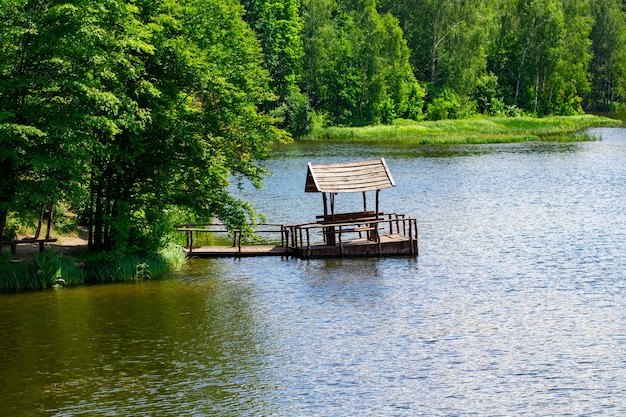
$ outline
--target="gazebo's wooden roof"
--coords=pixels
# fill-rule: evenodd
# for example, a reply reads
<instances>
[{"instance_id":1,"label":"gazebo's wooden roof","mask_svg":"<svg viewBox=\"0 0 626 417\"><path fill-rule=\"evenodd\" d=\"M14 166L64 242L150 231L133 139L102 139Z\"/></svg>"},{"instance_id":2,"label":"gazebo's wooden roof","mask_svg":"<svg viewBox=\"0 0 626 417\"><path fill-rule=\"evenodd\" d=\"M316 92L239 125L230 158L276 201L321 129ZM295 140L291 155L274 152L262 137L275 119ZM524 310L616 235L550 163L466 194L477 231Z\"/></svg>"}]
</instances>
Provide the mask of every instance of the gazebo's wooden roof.
<instances>
[{"instance_id":1,"label":"gazebo's wooden roof","mask_svg":"<svg viewBox=\"0 0 626 417\"><path fill-rule=\"evenodd\" d=\"M308 164L308 168L305 188L305 192L341 193L373 191L386 188L395 187L395 183L383 157L379 159L363 161L328 164Z\"/></svg>"}]
</instances>

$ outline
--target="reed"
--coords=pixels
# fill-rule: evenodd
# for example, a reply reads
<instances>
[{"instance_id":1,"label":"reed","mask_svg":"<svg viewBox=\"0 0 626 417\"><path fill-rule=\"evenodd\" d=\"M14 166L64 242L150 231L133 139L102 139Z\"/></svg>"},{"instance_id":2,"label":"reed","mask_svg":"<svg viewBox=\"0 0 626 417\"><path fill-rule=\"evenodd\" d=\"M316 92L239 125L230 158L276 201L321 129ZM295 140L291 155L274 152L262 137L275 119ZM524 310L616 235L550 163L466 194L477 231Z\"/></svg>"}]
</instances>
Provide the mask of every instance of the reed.
<instances>
[{"instance_id":1,"label":"reed","mask_svg":"<svg viewBox=\"0 0 626 417\"><path fill-rule=\"evenodd\" d=\"M181 270L184 266L186 262L186 255L183 251L180 246L171 244L166 247L162 249L159 253L171 270Z\"/></svg>"},{"instance_id":2,"label":"reed","mask_svg":"<svg viewBox=\"0 0 626 417\"><path fill-rule=\"evenodd\" d=\"M145 255L108 253L98 254L84 254L77 258L65 256L51 250L47 250L40 254L35 255L32 262L10 262L9 251L0 252L0 292L21 291L36 291L48 288L72 287L92 283L109 283L147 280L155 278L167 271L181 269L185 263L185 254L178 246L170 245L157 253Z\"/></svg>"},{"instance_id":3,"label":"reed","mask_svg":"<svg viewBox=\"0 0 626 417\"><path fill-rule=\"evenodd\" d=\"M403 120L391 125L383 125L359 127L337 127L319 128L302 138L302 140L326 140L404 142L408 144L455 144L478 143L508 143L528 141L541 141L564 140L572 141L587 140L591 137L580 136L577 132L590 127L620 125L618 120L592 115L581 115L579 116L560 116L540 118L528 117L490 117L466 119L416 122Z\"/></svg>"}]
</instances>

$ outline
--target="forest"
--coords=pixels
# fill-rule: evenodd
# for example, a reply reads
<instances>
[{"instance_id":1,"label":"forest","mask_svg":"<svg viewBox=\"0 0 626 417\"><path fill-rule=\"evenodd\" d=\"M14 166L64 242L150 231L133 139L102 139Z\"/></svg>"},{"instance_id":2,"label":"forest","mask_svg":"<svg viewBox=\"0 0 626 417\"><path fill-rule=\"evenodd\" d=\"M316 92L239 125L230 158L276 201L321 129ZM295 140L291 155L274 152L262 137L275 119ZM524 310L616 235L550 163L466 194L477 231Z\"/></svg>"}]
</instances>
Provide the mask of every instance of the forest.
<instances>
[{"instance_id":1,"label":"forest","mask_svg":"<svg viewBox=\"0 0 626 417\"><path fill-rule=\"evenodd\" d=\"M282 126L297 136L310 129L309 123L353 126L391 123L397 118L433 120L470 117L477 113L491 115L573 115L592 109L609 109L624 101L626 77L626 37L625 20L626 2L618 0L290 0L283 1L244 0L245 18L260 39L273 82L271 87L283 105L273 109L282 117Z\"/></svg>"},{"instance_id":2,"label":"forest","mask_svg":"<svg viewBox=\"0 0 626 417\"><path fill-rule=\"evenodd\" d=\"M272 144L301 137L317 127L391 124L403 120L419 121L489 116L548 115L577 115L589 110L614 109L626 102L626 0L242 0L240 4L232 0L0 0L0 239L14 239L18 225L27 223L45 207L77 213L77 222L87 228L92 251L145 252L164 245L175 221L218 218L235 228L259 220L250 204L232 197L228 188L245 180L260 185L265 172L259 162L268 156Z\"/></svg>"}]
</instances>

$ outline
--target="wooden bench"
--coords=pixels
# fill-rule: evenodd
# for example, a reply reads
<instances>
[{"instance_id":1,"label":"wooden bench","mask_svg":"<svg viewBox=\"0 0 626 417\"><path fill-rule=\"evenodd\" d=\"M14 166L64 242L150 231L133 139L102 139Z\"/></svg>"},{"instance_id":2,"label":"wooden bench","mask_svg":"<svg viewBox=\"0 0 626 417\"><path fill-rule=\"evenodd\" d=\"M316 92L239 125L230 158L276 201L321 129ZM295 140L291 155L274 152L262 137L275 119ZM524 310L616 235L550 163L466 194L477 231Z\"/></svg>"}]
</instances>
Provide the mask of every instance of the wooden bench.
<instances>
[{"instance_id":1,"label":"wooden bench","mask_svg":"<svg viewBox=\"0 0 626 417\"><path fill-rule=\"evenodd\" d=\"M341 228L341 233L358 232L360 237L362 232L367 232L368 240L378 241L378 228L375 223L367 224L371 221L381 220L381 212L378 217L374 211L361 211L359 212L338 213L316 216L317 222L329 226L324 229L324 234L325 240L328 245L336 245L336 226L340 224L343 226L346 223L357 223L353 227L345 228Z\"/></svg>"},{"instance_id":2,"label":"wooden bench","mask_svg":"<svg viewBox=\"0 0 626 417\"><path fill-rule=\"evenodd\" d=\"M3 243L10 245L12 254L15 254L17 249L17 245L24 244L33 244L37 243L39 246L39 252L44 252L44 245L47 243L52 243L58 240L55 238L41 239L27 238L17 240L11 240Z\"/></svg>"},{"instance_id":3,"label":"wooden bench","mask_svg":"<svg viewBox=\"0 0 626 417\"><path fill-rule=\"evenodd\" d=\"M376 215L374 211L361 211L359 212L338 213L323 215L316 216L318 223L327 224L338 223L342 223L357 222L367 220L372 220L376 219Z\"/></svg>"}]
</instances>

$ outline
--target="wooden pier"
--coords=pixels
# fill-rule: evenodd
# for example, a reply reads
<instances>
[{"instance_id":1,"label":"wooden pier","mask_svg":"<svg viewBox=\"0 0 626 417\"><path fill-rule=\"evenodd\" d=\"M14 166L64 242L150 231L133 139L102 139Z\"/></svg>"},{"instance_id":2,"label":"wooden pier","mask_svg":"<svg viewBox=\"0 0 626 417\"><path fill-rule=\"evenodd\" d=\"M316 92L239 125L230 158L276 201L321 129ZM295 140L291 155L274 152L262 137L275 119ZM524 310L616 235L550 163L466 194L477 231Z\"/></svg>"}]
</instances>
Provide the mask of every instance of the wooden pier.
<instances>
[{"instance_id":1,"label":"wooden pier","mask_svg":"<svg viewBox=\"0 0 626 417\"><path fill-rule=\"evenodd\" d=\"M244 246L246 245L240 247L224 246L204 246L193 248L193 250L189 250L189 248L183 248L189 257L246 257L269 256L284 256L288 255L287 248L283 246L263 245L256 245Z\"/></svg>"},{"instance_id":2,"label":"wooden pier","mask_svg":"<svg viewBox=\"0 0 626 417\"><path fill-rule=\"evenodd\" d=\"M254 233L271 235L270 240L281 242L273 245L265 243L242 242L240 230L228 231L224 225L219 223L184 225L178 225L177 230L186 233L186 245L183 249L189 257L235 257L280 256L303 258L395 256L416 256L418 252L417 225L414 218L395 213L383 213L375 218L368 216L347 221L331 222L320 221L313 223L290 225L266 224L258 225ZM199 234L223 235L222 242L228 238L232 245L195 245Z\"/></svg>"},{"instance_id":3,"label":"wooden pier","mask_svg":"<svg viewBox=\"0 0 626 417\"><path fill-rule=\"evenodd\" d=\"M349 220L332 222L326 221L321 221L314 223L287 226L289 242L288 251L295 256L303 258L350 257L385 256L418 256L418 233L416 219L395 213L380 213L375 217L371 217L367 212L364 217L353 217Z\"/></svg>"},{"instance_id":4,"label":"wooden pier","mask_svg":"<svg viewBox=\"0 0 626 417\"><path fill-rule=\"evenodd\" d=\"M266 235L270 241L274 241L278 244L271 245L266 242L252 242L242 241L242 233L240 229L229 230L224 223L205 223L203 224L189 224L177 225L177 230L186 234L186 244L183 249L186 253L188 257L242 257L265 256L286 256L288 247L287 242L287 229L282 224L265 224L257 225L253 232L257 236ZM215 240L223 242L228 241L233 243L227 246L222 244L202 245L196 245L198 235L208 235Z\"/></svg>"},{"instance_id":5,"label":"wooden pier","mask_svg":"<svg viewBox=\"0 0 626 417\"><path fill-rule=\"evenodd\" d=\"M256 226L254 231L255 235L266 235L273 244L255 242L242 243L242 230L228 230L224 224L190 224L177 226L177 230L186 233L186 243L185 250L188 256L203 257L290 256L302 258L349 257L364 256L416 256L418 252L418 231L415 219L398 213L384 213L379 211L379 194L381 189L394 187L395 184L384 158L374 160L325 164L308 164L305 188L306 193L321 193L323 204L323 215L317 216L315 222L294 225L264 224ZM345 213L335 213L335 198L338 193L362 193L363 201L363 210ZM194 244L194 235L200 234L228 234L233 244L228 246ZM368 210L366 192L375 192L375 210Z\"/></svg>"}]
</instances>

